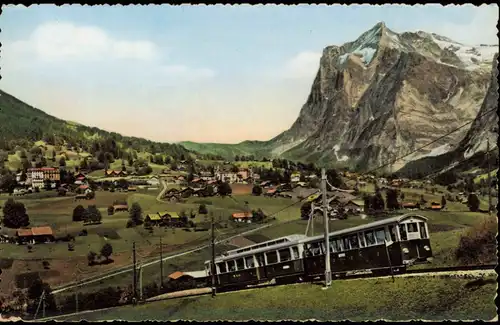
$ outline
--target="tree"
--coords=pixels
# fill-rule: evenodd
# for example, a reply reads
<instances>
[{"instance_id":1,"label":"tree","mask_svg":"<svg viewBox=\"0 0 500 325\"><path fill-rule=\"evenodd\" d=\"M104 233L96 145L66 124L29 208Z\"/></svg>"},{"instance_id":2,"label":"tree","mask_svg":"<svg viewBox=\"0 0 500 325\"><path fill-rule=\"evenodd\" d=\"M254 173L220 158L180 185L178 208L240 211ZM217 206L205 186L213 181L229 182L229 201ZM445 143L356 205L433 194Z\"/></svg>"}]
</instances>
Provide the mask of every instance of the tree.
<instances>
[{"instance_id":1,"label":"tree","mask_svg":"<svg viewBox=\"0 0 500 325\"><path fill-rule=\"evenodd\" d=\"M199 214L207 214L208 212L208 211L205 204L202 204L200 205L198 210Z\"/></svg>"},{"instance_id":2,"label":"tree","mask_svg":"<svg viewBox=\"0 0 500 325\"><path fill-rule=\"evenodd\" d=\"M384 200L380 191L377 191L375 194L374 198L373 196L373 201L372 205L375 210L384 210L385 208L385 204Z\"/></svg>"},{"instance_id":3,"label":"tree","mask_svg":"<svg viewBox=\"0 0 500 325\"><path fill-rule=\"evenodd\" d=\"M219 194L223 196L227 196L232 194L232 190L231 185L226 182L224 182L220 184L218 190Z\"/></svg>"},{"instance_id":4,"label":"tree","mask_svg":"<svg viewBox=\"0 0 500 325\"><path fill-rule=\"evenodd\" d=\"M3 223L6 227L15 229L28 226L30 224L29 217L26 212L26 209L23 203L17 202L10 198L9 198L5 204L3 208Z\"/></svg>"},{"instance_id":5,"label":"tree","mask_svg":"<svg viewBox=\"0 0 500 325\"><path fill-rule=\"evenodd\" d=\"M107 211L108 211L108 215L113 215L114 213L114 207L111 205L109 205Z\"/></svg>"},{"instance_id":6,"label":"tree","mask_svg":"<svg viewBox=\"0 0 500 325\"><path fill-rule=\"evenodd\" d=\"M467 205L468 205L470 211L472 212L476 212L479 210L480 202L480 201L476 194L471 194L473 193L469 194L468 199Z\"/></svg>"},{"instance_id":7,"label":"tree","mask_svg":"<svg viewBox=\"0 0 500 325\"><path fill-rule=\"evenodd\" d=\"M113 252L113 248L112 248L111 244L107 243L101 248L101 255L105 257L107 261L109 258Z\"/></svg>"},{"instance_id":8,"label":"tree","mask_svg":"<svg viewBox=\"0 0 500 325\"><path fill-rule=\"evenodd\" d=\"M54 148L52 151L52 162L55 162L56 160L56 153Z\"/></svg>"},{"instance_id":9,"label":"tree","mask_svg":"<svg viewBox=\"0 0 500 325\"><path fill-rule=\"evenodd\" d=\"M447 202L445 196L442 196L441 199L441 206L444 208L446 206Z\"/></svg>"},{"instance_id":10,"label":"tree","mask_svg":"<svg viewBox=\"0 0 500 325\"><path fill-rule=\"evenodd\" d=\"M399 207L399 205L397 191L393 189L389 189L386 191L386 195L387 209L392 210L398 209Z\"/></svg>"},{"instance_id":11,"label":"tree","mask_svg":"<svg viewBox=\"0 0 500 325\"><path fill-rule=\"evenodd\" d=\"M28 289L27 296L29 300L28 307L28 312L33 313L35 312L38 305L40 297L44 292L44 301L46 310L54 311L57 309L56 304L50 285L37 278Z\"/></svg>"},{"instance_id":12,"label":"tree","mask_svg":"<svg viewBox=\"0 0 500 325\"><path fill-rule=\"evenodd\" d=\"M94 265L97 254L95 253L96 252L90 251L87 256L88 261L88 265L90 266Z\"/></svg>"},{"instance_id":13,"label":"tree","mask_svg":"<svg viewBox=\"0 0 500 325\"><path fill-rule=\"evenodd\" d=\"M75 222L78 222L84 220L84 216L86 212L85 208L81 205L79 205L75 207L73 211L73 219L71 219Z\"/></svg>"},{"instance_id":14,"label":"tree","mask_svg":"<svg viewBox=\"0 0 500 325\"><path fill-rule=\"evenodd\" d=\"M130 217L130 221L133 226L135 226L139 225L143 223L142 210L142 209L139 203L138 202L134 202L131 207L129 215Z\"/></svg>"},{"instance_id":15,"label":"tree","mask_svg":"<svg viewBox=\"0 0 500 325\"><path fill-rule=\"evenodd\" d=\"M48 179L44 180L44 187L46 191L50 191L52 188L52 181Z\"/></svg>"},{"instance_id":16,"label":"tree","mask_svg":"<svg viewBox=\"0 0 500 325\"><path fill-rule=\"evenodd\" d=\"M98 223L102 220L102 216L100 211L97 209L96 205L89 205L87 209L85 211L83 219L85 223Z\"/></svg>"},{"instance_id":17,"label":"tree","mask_svg":"<svg viewBox=\"0 0 500 325\"><path fill-rule=\"evenodd\" d=\"M255 196L260 196L262 193L262 187L258 185L254 185L252 190L252 194Z\"/></svg>"},{"instance_id":18,"label":"tree","mask_svg":"<svg viewBox=\"0 0 500 325\"><path fill-rule=\"evenodd\" d=\"M340 188L343 184L342 178L340 176L335 169L328 169L326 172L327 179L330 184L335 187Z\"/></svg>"},{"instance_id":19,"label":"tree","mask_svg":"<svg viewBox=\"0 0 500 325\"><path fill-rule=\"evenodd\" d=\"M370 195L366 194L363 196L364 206L364 212L366 213L370 210L371 206L372 198Z\"/></svg>"},{"instance_id":20,"label":"tree","mask_svg":"<svg viewBox=\"0 0 500 325\"><path fill-rule=\"evenodd\" d=\"M10 173L0 176L0 189L9 193L13 193L14 190L17 184L17 182L14 176Z\"/></svg>"},{"instance_id":21,"label":"tree","mask_svg":"<svg viewBox=\"0 0 500 325\"><path fill-rule=\"evenodd\" d=\"M62 156L59 160L59 166L63 167L66 166L66 159L63 157Z\"/></svg>"}]
</instances>

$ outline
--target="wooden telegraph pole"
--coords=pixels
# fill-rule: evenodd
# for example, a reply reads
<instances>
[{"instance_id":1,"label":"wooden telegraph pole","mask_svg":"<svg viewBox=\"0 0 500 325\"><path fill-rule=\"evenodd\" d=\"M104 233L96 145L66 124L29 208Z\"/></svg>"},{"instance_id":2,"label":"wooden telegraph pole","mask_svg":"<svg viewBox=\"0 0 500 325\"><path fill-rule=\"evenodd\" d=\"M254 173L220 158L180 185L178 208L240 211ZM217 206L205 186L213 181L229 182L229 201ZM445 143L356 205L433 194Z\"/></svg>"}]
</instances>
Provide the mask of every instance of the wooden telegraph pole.
<instances>
[{"instance_id":1,"label":"wooden telegraph pole","mask_svg":"<svg viewBox=\"0 0 500 325\"><path fill-rule=\"evenodd\" d=\"M136 264L136 249L135 242L133 242L133 293L132 297L133 301L133 304L136 304L137 298L137 283Z\"/></svg>"},{"instance_id":2,"label":"wooden telegraph pole","mask_svg":"<svg viewBox=\"0 0 500 325\"><path fill-rule=\"evenodd\" d=\"M160 288L163 288L163 263L162 246L162 239L160 236Z\"/></svg>"},{"instance_id":3,"label":"wooden telegraph pole","mask_svg":"<svg viewBox=\"0 0 500 325\"><path fill-rule=\"evenodd\" d=\"M215 275L216 271L215 262L215 229L214 216L212 212L211 219L211 239L212 253L210 273L211 273L212 291L212 297L216 297L216 279Z\"/></svg>"},{"instance_id":4,"label":"wooden telegraph pole","mask_svg":"<svg viewBox=\"0 0 500 325\"><path fill-rule=\"evenodd\" d=\"M327 189L326 185L327 181L327 178L325 169L323 167L322 172L322 181L321 185L322 187L323 205L324 227L325 263L325 288L330 288L332 278L331 277L330 253L329 232L328 208Z\"/></svg>"}]
</instances>

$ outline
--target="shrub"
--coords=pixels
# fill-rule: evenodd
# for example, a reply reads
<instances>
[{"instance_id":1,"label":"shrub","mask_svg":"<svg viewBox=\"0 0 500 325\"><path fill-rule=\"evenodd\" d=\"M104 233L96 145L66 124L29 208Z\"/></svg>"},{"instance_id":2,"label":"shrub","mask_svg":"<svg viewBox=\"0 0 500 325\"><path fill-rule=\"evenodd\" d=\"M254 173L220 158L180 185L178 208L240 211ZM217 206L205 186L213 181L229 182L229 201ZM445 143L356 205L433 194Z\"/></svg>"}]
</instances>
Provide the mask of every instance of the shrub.
<instances>
[{"instance_id":1,"label":"shrub","mask_svg":"<svg viewBox=\"0 0 500 325\"><path fill-rule=\"evenodd\" d=\"M496 262L496 234L498 229L498 225L496 217L488 217L487 219L470 229L462 235L459 241L458 247L455 252L456 259L462 264L482 264Z\"/></svg>"}]
</instances>

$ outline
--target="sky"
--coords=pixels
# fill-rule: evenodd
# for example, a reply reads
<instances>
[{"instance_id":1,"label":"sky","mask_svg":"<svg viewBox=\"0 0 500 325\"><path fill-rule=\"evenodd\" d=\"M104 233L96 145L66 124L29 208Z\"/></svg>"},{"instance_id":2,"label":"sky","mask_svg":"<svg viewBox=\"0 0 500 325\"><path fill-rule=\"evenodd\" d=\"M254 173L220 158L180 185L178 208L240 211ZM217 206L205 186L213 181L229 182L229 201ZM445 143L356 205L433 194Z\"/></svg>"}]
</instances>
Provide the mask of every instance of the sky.
<instances>
[{"instance_id":1,"label":"sky","mask_svg":"<svg viewBox=\"0 0 500 325\"><path fill-rule=\"evenodd\" d=\"M421 5L417 6L387 5L380 6L302 5L297 6L257 5L174 6L166 5L128 6L33 5L29 6L3 6L0 18L1 66L0 88L27 103L59 118L120 133L162 142L194 141L201 142L236 143L246 140L268 140L292 126L306 100L318 68L323 47L353 41L381 20L394 32L422 30L439 34L467 44L497 44L498 5L464 6Z\"/></svg>"}]
</instances>

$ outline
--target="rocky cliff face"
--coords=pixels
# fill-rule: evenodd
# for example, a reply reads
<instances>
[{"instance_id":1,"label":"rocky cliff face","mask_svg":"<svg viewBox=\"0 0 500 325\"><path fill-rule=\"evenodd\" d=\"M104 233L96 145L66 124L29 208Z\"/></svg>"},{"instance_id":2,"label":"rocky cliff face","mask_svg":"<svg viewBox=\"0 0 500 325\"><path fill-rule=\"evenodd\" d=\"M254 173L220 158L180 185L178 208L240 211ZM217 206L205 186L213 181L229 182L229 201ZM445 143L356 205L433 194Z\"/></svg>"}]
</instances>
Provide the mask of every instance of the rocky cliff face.
<instances>
[{"instance_id":1,"label":"rocky cliff face","mask_svg":"<svg viewBox=\"0 0 500 325\"><path fill-rule=\"evenodd\" d=\"M393 157L406 154L451 131L455 128L475 118L485 97L491 78L491 63L498 46L467 46L438 35L421 32L397 34L386 27L384 23L379 23L354 41L340 46L330 46L324 49L319 69L312 86L311 92L296 121L289 130L272 139L274 154L286 157L316 161L320 160L339 163L365 170L383 164ZM468 128L464 128L463 132L456 132L395 166L395 171L407 162L428 154L442 153L453 149L453 144L463 138Z\"/></svg>"},{"instance_id":2,"label":"rocky cliff face","mask_svg":"<svg viewBox=\"0 0 500 325\"><path fill-rule=\"evenodd\" d=\"M498 150L497 144L498 134L498 101L499 97L498 88L498 54L495 54L492 65L492 70L490 83L489 87L478 114L469 128L465 128L467 132L463 139L449 151L443 154L433 155L418 159L407 164L400 170L403 174L428 173L437 173L452 168L457 168L461 170L467 170L479 164L484 164L484 154L487 149L487 139L489 142L491 151ZM496 155L491 152L490 157Z\"/></svg>"}]
</instances>

